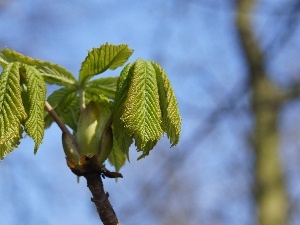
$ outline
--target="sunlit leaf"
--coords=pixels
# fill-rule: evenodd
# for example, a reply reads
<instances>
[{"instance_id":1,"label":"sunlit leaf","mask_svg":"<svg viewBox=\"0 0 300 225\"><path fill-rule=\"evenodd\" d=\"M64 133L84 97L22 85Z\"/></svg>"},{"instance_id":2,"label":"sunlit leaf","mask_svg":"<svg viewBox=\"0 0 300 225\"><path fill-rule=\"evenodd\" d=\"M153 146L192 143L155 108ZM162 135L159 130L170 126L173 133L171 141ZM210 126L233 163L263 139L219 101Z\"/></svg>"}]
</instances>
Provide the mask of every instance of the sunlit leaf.
<instances>
[{"instance_id":1,"label":"sunlit leaf","mask_svg":"<svg viewBox=\"0 0 300 225\"><path fill-rule=\"evenodd\" d=\"M126 152L134 139L137 150L143 152L139 159L148 155L150 151L165 132L170 140L172 146L178 144L181 127L181 120L177 103L171 84L162 68L154 62L138 59L136 62L128 64L121 73L117 86L114 115L115 136L117 141L123 152Z\"/></svg>"},{"instance_id":2,"label":"sunlit leaf","mask_svg":"<svg viewBox=\"0 0 300 225\"><path fill-rule=\"evenodd\" d=\"M3 64L7 64L11 62L20 62L28 65L33 66L40 71L41 74L43 75L44 81L50 84L65 85L73 85L77 83L76 79L72 74L72 73L68 71L59 65L44 61L31 58L32 57L25 56L15 51L11 50L7 48L4 48L0 53L0 62Z\"/></svg>"},{"instance_id":3,"label":"sunlit leaf","mask_svg":"<svg viewBox=\"0 0 300 225\"><path fill-rule=\"evenodd\" d=\"M160 138L163 132L161 128L161 113L159 104L159 100L156 76L155 71L153 67L149 62L138 59L135 63L133 68L131 82L127 95L128 95L124 105L125 109L123 114L121 118L124 122L126 127L131 134L133 134L135 139L137 148L142 151L146 153L151 150L156 143Z\"/></svg>"},{"instance_id":4,"label":"sunlit leaf","mask_svg":"<svg viewBox=\"0 0 300 225\"><path fill-rule=\"evenodd\" d=\"M37 66L37 68L41 73L43 76L45 82L49 84L54 84L62 86L68 86L75 85L77 82L76 78L69 72L64 69L61 67L55 64L51 64L55 66L48 65L42 66Z\"/></svg>"},{"instance_id":5,"label":"sunlit leaf","mask_svg":"<svg viewBox=\"0 0 300 225\"><path fill-rule=\"evenodd\" d=\"M181 130L181 119L178 106L177 100L175 96L174 91L172 88L171 83L163 69L156 63L152 62L153 67L155 68L158 85L160 104L162 115L162 127L164 131L167 135L170 140L170 142L172 146L176 145L179 141L179 138Z\"/></svg>"},{"instance_id":6,"label":"sunlit leaf","mask_svg":"<svg viewBox=\"0 0 300 225\"><path fill-rule=\"evenodd\" d=\"M119 77L108 77L106 78L101 78L94 80L88 82L85 89L86 93L91 93L89 94L98 95L100 99L101 98L106 101L109 101L110 99L114 99L117 85L117 82Z\"/></svg>"},{"instance_id":7,"label":"sunlit leaf","mask_svg":"<svg viewBox=\"0 0 300 225\"><path fill-rule=\"evenodd\" d=\"M101 45L100 48L94 48L88 52L88 55L82 63L79 76L80 83L83 83L90 78L95 75L102 73L106 70L109 69L113 70L123 65L128 59L132 55L133 50L129 49L127 45L123 44L119 45L113 45L106 43L105 45Z\"/></svg>"},{"instance_id":8,"label":"sunlit leaf","mask_svg":"<svg viewBox=\"0 0 300 225\"><path fill-rule=\"evenodd\" d=\"M121 119L122 114L123 115L125 107L124 106L130 84L132 74L133 66L134 63L130 63L125 66L120 75L117 85L117 89L116 93L114 111L113 116L114 116L113 120L114 130L114 137L116 138L117 142L123 153L127 154L127 156L129 156L128 152L129 148L133 141L132 137L134 137L127 132L124 122Z\"/></svg>"},{"instance_id":9,"label":"sunlit leaf","mask_svg":"<svg viewBox=\"0 0 300 225\"><path fill-rule=\"evenodd\" d=\"M44 134L44 108L46 97L46 86L42 76L40 72L34 67L25 64L23 65L26 74L25 81L27 88L27 94L29 102L28 118L25 122L25 131L35 142L34 152L36 152L39 146L42 141Z\"/></svg>"},{"instance_id":10,"label":"sunlit leaf","mask_svg":"<svg viewBox=\"0 0 300 225\"><path fill-rule=\"evenodd\" d=\"M4 68L0 76L0 158L2 159L16 147L17 147L21 138L22 130L21 124L27 117L27 115L23 105L21 96L20 79L19 68L20 70L20 63L16 62L14 63L8 63Z\"/></svg>"}]
</instances>

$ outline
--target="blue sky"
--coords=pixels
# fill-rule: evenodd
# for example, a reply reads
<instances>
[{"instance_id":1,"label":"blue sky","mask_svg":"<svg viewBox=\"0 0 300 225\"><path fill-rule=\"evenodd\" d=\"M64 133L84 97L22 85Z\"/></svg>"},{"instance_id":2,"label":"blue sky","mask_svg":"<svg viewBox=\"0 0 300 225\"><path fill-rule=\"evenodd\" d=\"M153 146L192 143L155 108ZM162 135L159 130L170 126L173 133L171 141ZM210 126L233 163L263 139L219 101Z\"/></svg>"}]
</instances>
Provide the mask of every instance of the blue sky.
<instances>
[{"instance_id":1,"label":"blue sky","mask_svg":"<svg viewBox=\"0 0 300 225\"><path fill-rule=\"evenodd\" d=\"M160 170L164 168L164 162L158 162L161 153L175 155L181 151L181 155L191 158L180 166L189 173L196 170L197 176L209 179L206 185L200 184L201 179L197 177L192 183L203 190L201 195L186 196L187 199L196 197L195 204L199 204L197 198L202 199L204 210L218 210L215 204L219 201L227 202L220 194L224 189L224 184L230 181L222 178L224 174L224 159L218 155L218 143L205 143L198 146L199 150L193 150L193 155L189 157L189 150L185 146L189 136L200 125L194 120L201 117L199 111L204 113L216 106L215 101L219 101L240 79L233 71L240 69L228 48L233 46L234 40L230 32L232 31L231 14L222 12L222 4L217 14L210 8L203 8L196 4L186 4L180 1L76 1L71 4L67 1L53 1L49 4L42 1L33 0L29 1L11 1L3 11L0 28L3 32L1 47L7 46L35 58L52 61L65 67L76 75L88 50L106 42L117 44L126 43L135 50L130 62L139 57L159 62L167 72L175 90L183 118L181 144L170 150L167 139L162 141L147 159L136 162L137 155L132 147L131 163L126 165L121 171L125 177L117 183L106 179L104 183L106 190L110 192L110 199L117 212L119 208L136 201L139 190L135 187L144 176L151 176L154 164ZM90 199L90 194L83 179L78 185L76 178L65 165L60 140L60 131L54 125L45 134L45 139L37 154L33 156L33 142L26 137L19 148L4 159L0 166L5 172L0 174L1 180L6 180L8 184L0 187L0 199L8 203L12 194L14 203L21 202L22 206L14 210L11 204L0 211L0 217L4 224L20 224L20 218L27 224L52 224L84 224L88 218L89 224L98 224L98 219ZM128 222L128 215L119 215L122 224L138 224L147 217L147 222L141 224L155 224L156 219L151 217L151 209L138 211ZM229 137L219 137L220 141L233 146L233 139ZM106 75L117 75L119 71L108 71ZM228 127L225 123L219 132L223 133ZM170 198L173 206L179 205L175 199ZM206 163L197 164L201 158L207 159ZM234 151L227 148L229 152L222 153L224 157ZM195 215L193 219L198 223L199 219ZM227 85L222 84L225 76ZM56 87L49 86L49 92ZM232 211L236 207L232 203ZM156 182L152 178L149 182ZM208 90L215 91L210 94ZM15 180L10 182L12 176ZM207 64L212 65L208 69ZM201 151L201 147L207 149Z\"/></svg>"},{"instance_id":2,"label":"blue sky","mask_svg":"<svg viewBox=\"0 0 300 225\"><path fill-rule=\"evenodd\" d=\"M182 136L179 145L170 150L167 138L162 140L146 159L136 162L138 155L132 146L130 161L121 171L125 177L117 182L108 179L104 179L104 187L110 194L110 199L122 224L138 224L149 225L161 223L166 225L167 217L177 218L176 214L191 219L186 224L243 224L253 224L253 205L250 194L251 177L249 172L253 158L244 139L252 125L251 118L245 113L221 116L210 133L210 121L206 121L210 112L220 106L222 102L240 92L246 73L237 43L233 20L234 12L228 1L217 1L216 5L194 1L171 0L165 1L127 1L105 0L76 1L56 0L49 2L34 0L12 0L3 2L0 18L0 49L6 46L27 55L60 64L76 75L89 49L107 42L114 44L126 43L135 51L129 61L141 58L155 61L161 64L169 76L176 94L182 116ZM60 130L54 125L46 131L44 140L37 154L33 154L33 141L24 137L20 146L0 163L0 202L3 204L0 211L0 222L5 225L26 224L75 224L100 224L95 209L90 199L91 195L83 179L77 184L76 178L66 166L60 140L61 136ZM164 208L160 208L154 202L162 199L172 214L163 214ZM248 103L248 95L240 95L239 104L244 108ZM139 188L141 184L152 187L152 196L146 196L148 192ZM169 180L162 180L159 174L165 174L170 170ZM106 72L105 76L118 75L120 70ZM171 192L176 186L178 193L183 193L181 198ZM48 94L58 87L48 86ZM284 55L278 55L282 61L288 58ZM176 224L184 224L178 219ZM148 201L153 198L154 204ZM183 202L186 210L182 209Z\"/></svg>"}]
</instances>

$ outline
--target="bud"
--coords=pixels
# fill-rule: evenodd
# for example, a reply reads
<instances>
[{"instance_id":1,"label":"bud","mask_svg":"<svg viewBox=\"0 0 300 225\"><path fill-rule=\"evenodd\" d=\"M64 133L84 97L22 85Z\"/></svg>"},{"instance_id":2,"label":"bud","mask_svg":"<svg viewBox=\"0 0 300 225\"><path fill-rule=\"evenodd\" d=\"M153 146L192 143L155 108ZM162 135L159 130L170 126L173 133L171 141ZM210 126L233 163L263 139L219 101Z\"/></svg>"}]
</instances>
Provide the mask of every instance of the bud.
<instances>
[{"instance_id":1,"label":"bud","mask_svg":"<svg viewBox=\"0 0 300 225\"><path fill-rule=\"evenodd\" d=\"M62 141L63 147L65 154L67 157L67 162L69 167L72 168L73 168L78 164L80 156L79 151L78 145L77 144L75 138L72 138L64 132L63 131L62 137Z\"/></svg>"},{"instance_id":2,"label":"bud","mask_svg":"<svg viewBox=\"0 0 300 225\"><path fill-rule=\"evenodd\" d=\"M77 129L77 139L80 151L80 155L97 155L100 153L101 145L101 140L102 134L106 126L107 121L110 116L106 108L102 106L98 103L91 101L82 112L79 119Z\"/></svg>"},{"instance_id":3,"label":"bud","mask_svg":"<svg viewBox=\"0 0 300 225\"><path fill-rule=\"evenodd\" d=\"M98 162L101 166L104 162L108 157L111 152L113 145L113 134L111 124L112 126L112 117L111 115L107 122L104 130L101 137L100 144L100 151L98 155Z\"/></svg>"}]
</instances>

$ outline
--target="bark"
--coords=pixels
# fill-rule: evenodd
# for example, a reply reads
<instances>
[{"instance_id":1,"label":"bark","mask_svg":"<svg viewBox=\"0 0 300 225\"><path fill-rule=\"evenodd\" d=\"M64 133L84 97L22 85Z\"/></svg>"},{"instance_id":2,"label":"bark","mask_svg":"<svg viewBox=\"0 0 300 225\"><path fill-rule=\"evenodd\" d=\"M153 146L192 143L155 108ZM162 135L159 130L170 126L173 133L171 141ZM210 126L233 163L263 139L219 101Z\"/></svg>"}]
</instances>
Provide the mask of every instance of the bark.
<instances>
[{"instance_id":1,"label":"bark","mask_svg":"<svg viewBox=\"0 0 300 225\"><path fill-rule=\"evenodd\" d=\"M254 192L258 210L258 223L261 225L282 225L287 223L287 197L279 151L279 140L278 117L281 105L281 94L276 86L268 76L264 67L265 63L264 55L262 52L258 43L255 39L250 15L252 9L255 4L255 0L237 0L236 26L241 46L245 57L245 61L249 74L249 84L252 91L252 108L254 117L253 140L253 147L256 160L254 168L255 172L254 179Z\"/></svg>"},{"instance_id":2,"label":"bark","mask_svg":"<svg viewBox=\"0 0 300 225\"><path fill-rule=\"evenodd\" d=\"M98 172L91 172L84 175L87 181L87 185L91 192L93 197L91 200L93 201L96 206L99 216L104 225L120 225L120 224L114 211L113 208L108 199L108 193L105 193L104 190L102 180Z\"/></svg>"}]
</instances>

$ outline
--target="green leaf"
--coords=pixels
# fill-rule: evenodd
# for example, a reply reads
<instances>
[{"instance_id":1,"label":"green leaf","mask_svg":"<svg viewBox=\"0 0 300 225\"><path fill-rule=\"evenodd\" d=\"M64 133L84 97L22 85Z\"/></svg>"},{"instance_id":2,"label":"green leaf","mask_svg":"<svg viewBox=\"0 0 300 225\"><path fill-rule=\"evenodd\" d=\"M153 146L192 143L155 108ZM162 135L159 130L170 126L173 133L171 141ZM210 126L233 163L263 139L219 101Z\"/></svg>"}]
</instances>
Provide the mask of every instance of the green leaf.
<instances>
[{"instance_id":1,"label":"green leaf","mask_svg":"<svg viewBox=\"0 0 300 225\"><path fill-rule=\"evenodd\" d=\"M27 94L29 101L29 106L28 117L25 123L25 130L28 135L35 141L34 153L36 153L38 148L42 141L44 134L44 108L46 97L46 87L45 83L41 74L35 67L24 64L23 66L25 70L26 77L25 78L25 83L27 87Z\"/></svg>"},{"instance_id":2,"label":"green leaf","mask_svg":"<svg viewBox=\"0 0 300 225\"><path fill-rule=\"evenodd\" d=\"M5 156L10 153L14 150L14 148L18 147L18 146L20 142L19 140L22 138L21 134L22 136L23 129L20 127L19 127L20 129L18 133L12 134L11 135L7 134L6 135L5 137L1 137L0 140L0 158L1 160L4 159ZM0 124L4 123L3 122L2 118L4 117L0 116Z\"/></svg>"},{"instance_id":3,"label":"green leaf","mask_svg":"<svg viewBox=\"0 0 300 225\"><path fill-rule=\"evenodd\" d=\"M102 73L108 69L114 70L118 67L122 66L128 59L132 55L133 50L129 49L127 45L123 44L119 45L113 45L106 43L105 45L101 45L100 48L94 48L88 52L88 55L82 63L79 75L79 80L81 84L83 83L95 75Z\"/></svg>"},{"instance_id":4,"label":"green leaf","mask_svg":"<svg viewBox=\"0 0 300 225\"><path fill-rule=\"evenodd\" d=\"M67 87L61 88L55 91L49 96L47 100L52 107L59 116L60 116L64 123L68 125L74 131L78 130L77 129L77 123L79 116L79 101L77 95L77 91L75 87L69 86L71 87ZM52 117L46 112L45 119L45 126L46 128L50 126L53 121Z\"/></svg>"},{"instance_id":5,"label":"green leaf","mask_svg":"<svg viewBox=\"0 0 300 225\"><path fill-rule=\"evenodd\" d=\"M103 106L105 106L106 110L108 110L110 115L112 112L112 111L114 103L109 99L105 96L104 95L100 95L97 93L93 94L95 93L89 92L85 92L85 102L86 106L89 102L93 101L98 103Z\"/></svg>"},{"instance_id":6,"label":"green leaf","mask_svg":"<svg viewBox=\"0 0 300 225\"><path fill-rule=\"evenodd\" d=\"M23 105L21 96L20 79L20 72L19 74L20 63L17 62L13 63L8 63L4 68L1 74L0 79L0 159L2 159L16 147L17 147L21 138L22 130L21 124L27 117L27 115Z\"/></svg>"},{"instance_id":7,"label":"green leaf","mask_svg":"<svg viewBox=\"0 0 300 225\"><path fill-rule=\"evenodd\" d=\"M20 62L28 65L33 66L40 71L44 78L45 82L46 82L50 84L65 85L63 86L69 85L73 85L77 83L77 82L76 78L72 75L73 74L62 67L58 65L53 63L35 59L23 55L15 51L11 50L7 48L4 48L0 53L0 64L3 65L7 64L11 62Z\"/></svg>"},{"instance_id":8,"label":"green leaf","mask_svg":"<svg viewBox=\"0 0 300 225\"><path fill-rule=\"evenodd\" d=\"M112 99L114 99L116 90L117 82L119 77L108 77L106 78L102 78L94 80L91 81L86 84L86 88L85 89L86 93L88 93L92 95L97 95L101 99L104 101L108 101Z\"/></svg>"},{"instance_id":9,"label":"green leaf","mask_svg":"<svg viewBox=\"0 0 300 225\"><path fill-rule=\"evenodd\" d=\"M156 75L155 70L150 62L138 59L133 66L132 75L130 86L128 91L126 100L124 104L124 112L121 118L122 122L123 121L128 132L133 135L138 151L143 151L143 156L148 154L163 134L163 131L161 127L162 119L160 107L159 103L159 99Z\"/></svg>"},{"instance_id":10,"label":"green leaf","mask_svg":"<svg viewBox=\"0 0 300 225\"><path fill-rule=\"evenodd\" d=\"M115 167L116 172L118 172L123 165L125 164L126 160L126 155L120 148L116 140L114 138L113 146L112 150L108 158L110 164Z\"/></svg>"},{"instance_id":11,"label":"green leaf","mask_svg":"<svg viewBox=\"0 0 300 225\"><path fill-rule=\"evenodd\" d=\"M86 102L85 102L86 104L91 101L97 102L103 104L108 104L110 101L110 99L106 96L102 94L100 94L97 90L93 89L89 89L91 90L85 92L85 96Z\"/></svg>"},{"instance_id":12,"label":"green leaf","mask_svg":"<svg viewBox=\"0 0 300 225\"><path fill-rule=\"evenodd\" d=\"M158 83L159 96L162 115L162 127L165 132L170 140L170 142L172 146L176 145L179 141L180 134L181 130L181 119L180 115L177 101L173 90L170 82L165 72L157 63L153 62L152 61L152 66L153 66L155 70Z\"/></svg>"},{"instance_id":13,"label":"green leaf","mask_svg":"<svg viewBox=\"0 0 300 225\"><path fill-rule=\"evenodd\" d=\"M117 142L123 153L127 154L128 159L129 157L129 148L133 141L133 135L128 133L128 131L126 130L124 122L121 119L125 109L124 105L127 97L128 89L129 89L131 80L133 67L134 63L130 63L125 66L120 75L117 85L117 89L116 93L114 110L113 117L114 137L116 138Z\"/></svg>"},{"instance_id":14,"label":"green leaf","mask_svg":"<svg viewBox=\"0 0 300 225\"><path fill-rule=\"evenodd\" d=\"M138 59L136 62L128 64L122 71L118 82L115 100L114 117L113 123L115 130L114 134L117 141L123 152L128 154L128 150L133 138L138 151L143 152L139 159L148 155L150 151L156 144L164 132L166 132L172 146L178 144L181 127L181 120L177 103L171 84L162 68L154 62Z\"/></svg>"},{"instance_id":15,"label":"green leaf","mask_svg":"<svg viewBox=\"0 0 300 225\"><path fill-rule=\"evenodd\" d=\"M37 68L41 73L43 76L46 83L50 84L54 84L62 86L69 86L76 85L77 83L77 81L75 77L71 73L59 66L55 64L52 64L53 66L50 65L41 67L42 66L37 66Z\"/></svg>"}]
</instances>

